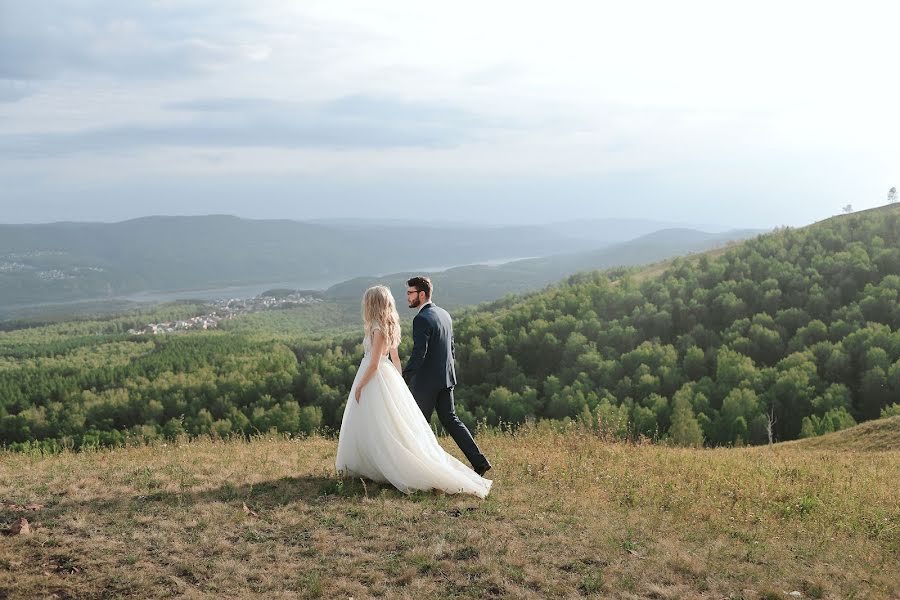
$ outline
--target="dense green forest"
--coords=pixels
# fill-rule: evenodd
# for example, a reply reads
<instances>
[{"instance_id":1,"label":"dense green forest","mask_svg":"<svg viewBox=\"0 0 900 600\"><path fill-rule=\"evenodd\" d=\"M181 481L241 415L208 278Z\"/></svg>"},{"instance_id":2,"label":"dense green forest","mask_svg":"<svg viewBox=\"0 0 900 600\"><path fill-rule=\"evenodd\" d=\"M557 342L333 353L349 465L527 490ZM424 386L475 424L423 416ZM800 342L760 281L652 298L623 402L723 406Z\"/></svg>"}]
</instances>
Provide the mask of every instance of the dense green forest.
<instances>
[{"instance_id":1,"label":"dense green forest","mask_svg":"<svg viewBox=\"0 0 900 600\"><path fill-rule=\"evenodd\" d=\"M459 413L468 423L520 423L530 418L575 419L618 436L646 436L688 445L754 444L767 442L769 424L775 441L814 436L899 410L900 379L900 209L894 206L836 218L802 229L781 229L726 250L673 261L663 272L617 270L579 274L543 292L503 300L456 314ZM301 310L256 314L248 322L235 321L230 330L149 337L128 336L123 319L55 325L0 333L0 441L13 448L112 445L163 436L248 434L273 428L295 434L336 427L362 352L359 333L312 339ZM408 335L400 354L410 353Z\"/></svg>"}]
</instances>

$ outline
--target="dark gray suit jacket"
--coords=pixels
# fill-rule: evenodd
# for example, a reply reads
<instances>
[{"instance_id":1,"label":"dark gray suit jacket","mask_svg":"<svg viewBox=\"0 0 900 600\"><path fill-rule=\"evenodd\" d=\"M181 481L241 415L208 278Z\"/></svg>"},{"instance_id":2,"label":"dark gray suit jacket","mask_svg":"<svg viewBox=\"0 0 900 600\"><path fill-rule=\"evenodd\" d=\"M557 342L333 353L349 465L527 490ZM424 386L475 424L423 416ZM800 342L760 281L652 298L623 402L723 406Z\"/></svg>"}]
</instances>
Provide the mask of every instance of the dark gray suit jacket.
<instances>
[{"instance_id":1,"label":"dark gray suit jacket","mask_svg":"<svg viewBox=\"0 0 900 600\"><path fill-rule=\"evenodd\" d=\"M411 356L403 372L403 376L414 395L435 393L443 389L455 386L457 382L454 363L455 351L451 317L446 310L429 303L424 306L413 320L413 347Z\"/></svg>"}]
</instances>

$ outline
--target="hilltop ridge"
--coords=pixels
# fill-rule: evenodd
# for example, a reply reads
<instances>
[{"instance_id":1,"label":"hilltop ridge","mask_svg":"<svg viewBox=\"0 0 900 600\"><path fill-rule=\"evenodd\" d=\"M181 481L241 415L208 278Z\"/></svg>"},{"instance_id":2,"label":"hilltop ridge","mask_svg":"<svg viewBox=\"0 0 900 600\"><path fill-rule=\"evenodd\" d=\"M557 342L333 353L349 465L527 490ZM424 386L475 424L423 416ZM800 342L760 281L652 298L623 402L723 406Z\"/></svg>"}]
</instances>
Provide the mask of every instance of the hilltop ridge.
<instances>
[{"instance_id":1,"label":"hilltop ridge","mask_svg":"<svg viewBox=\"0 0 900 600\"><path fill-rule=\"evenodd\" d=\"M900 450L900 416L894 416L865 422L850 428L815 437L781 443L780 445L809 449L824 449L840 451L895 451Z\"/></svg>"},{"instance_id":2,"label":"hilltop ridge","mask_svg":"<svg viewBox=\"0 0 900 600\"><path fill-rule=\"evenodd\" d=\"M334 472L336 441L318 435L296 440L264 435L250 442L201 440L52 456L0 453L0 527L26 517L34 533L3 538L0 548L0 597L20 600L50 595L88 600L115 597L245 597L474 599L580 597L632 600L636 598L743 598L788 600L793 590L806 598L863 597L888 600L900 592L893 568L900 552L900 524L895 483L900 477L900 453L815 452L815 458L801 447L702 450L610 443L582 428L523 427L515 434L481 430L478 443L494 462L492 494L486 500L422 492L406 497L387 485L355 479L338 479ZM458 452L449 438L442 440L447 451Z\"/></svg>"}]
</instances>

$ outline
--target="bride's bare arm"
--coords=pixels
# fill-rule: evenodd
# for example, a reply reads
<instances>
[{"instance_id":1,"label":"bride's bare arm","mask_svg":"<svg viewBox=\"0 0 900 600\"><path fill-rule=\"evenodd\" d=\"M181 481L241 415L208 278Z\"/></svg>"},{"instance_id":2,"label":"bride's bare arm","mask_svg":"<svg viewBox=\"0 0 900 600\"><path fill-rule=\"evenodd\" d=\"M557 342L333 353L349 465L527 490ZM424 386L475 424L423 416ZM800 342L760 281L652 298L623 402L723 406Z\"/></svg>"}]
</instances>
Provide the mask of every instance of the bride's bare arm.
<instances>
[{"instance_id":1,"label":"bride's bare arm","mask_svg":"<svg viewBox=\"0 0 900 600\"><path fill-rule=\"evenodd\" d=\"M373 333L373 339L371 359L367 368L357 386L355 393L355 400L359 402L362 390L374 376L379 364L380 360L386 350L387 342L385 337L381 330L376 329Z\"/></svg>"},{"instance_id":2,"label":"bride's bare arm","mask_svg":"<svg viewBox=\"0 0 900 600\"><path fill-rule=\"evenodd\" d=\"M398 348L395 347L390 349L390 357L393 364L398 372L402 374L402 366L399 357L398 352Z\"/></svg>"}]
</instances>

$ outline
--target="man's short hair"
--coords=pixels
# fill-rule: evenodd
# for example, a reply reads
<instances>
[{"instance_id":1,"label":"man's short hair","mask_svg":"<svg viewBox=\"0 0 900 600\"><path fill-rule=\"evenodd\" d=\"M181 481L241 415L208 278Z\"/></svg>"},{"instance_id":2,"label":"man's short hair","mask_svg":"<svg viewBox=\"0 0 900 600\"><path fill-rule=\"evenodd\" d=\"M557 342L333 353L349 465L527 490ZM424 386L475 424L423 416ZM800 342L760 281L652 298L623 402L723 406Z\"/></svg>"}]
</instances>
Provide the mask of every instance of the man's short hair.
<instances>
[{"instance_id":1,"label":"man's short hair","mask_svg":"<svg viewBox=\"0 0 900 600\"><path fill-rule=\"evenodd\" d=\"M425 292L427 298L431 298L433 290L433 285L429 277L425 276L418 276L410 278L407 282L408 287L413 287L418 291Z\"/></svg>"}]
</instances>

